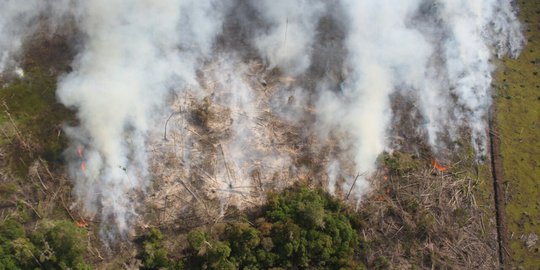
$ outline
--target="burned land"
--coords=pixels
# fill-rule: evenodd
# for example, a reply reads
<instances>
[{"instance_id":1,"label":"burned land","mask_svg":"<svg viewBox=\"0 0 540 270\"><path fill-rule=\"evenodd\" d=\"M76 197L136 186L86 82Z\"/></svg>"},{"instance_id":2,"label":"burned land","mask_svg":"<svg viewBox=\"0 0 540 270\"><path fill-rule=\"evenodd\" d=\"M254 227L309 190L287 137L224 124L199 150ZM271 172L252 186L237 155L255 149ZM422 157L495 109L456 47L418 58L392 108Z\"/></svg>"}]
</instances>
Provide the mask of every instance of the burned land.
<instances>
[{"instance_id":1,"label":"burned land","mask_svg":"<svg viewBox=\"0 0 540 270\"><path fill-rule=\"evenodd\" d=\"M182 4L185 14L165 13L165 6L133 6L130 13L98 9L89 2L80 9L72 2L68 9L49 3L37 11L19 11L16 4L9 4L15 17L33 27L14 27L8 36L25 30L19 46L0 44L0 49L17 51L0 65L0 269L480 269L532 269L538 266L538 125L538 40L540 6L534 2L484 1L486 21L472 19L456 11L474 9L468 6L441 5L429 0L374 12L380 17L364 12L353 18L353 10L375 8L368 4L315 1L306 4L264 1L258 6L247 0ZM150 31L146 27L161 26L171 20L183 26ZM180 41L166 32L172 29L187 40ZM458 26L480 22L471 32ZM374 32L358 27L373 21ZM148 17L145 23L138 23L144 9ZM423 41L413 46L408 43L417 39L420 32ZM455 50L455 43L467 50Z\"/></svg>"}]
</instances>

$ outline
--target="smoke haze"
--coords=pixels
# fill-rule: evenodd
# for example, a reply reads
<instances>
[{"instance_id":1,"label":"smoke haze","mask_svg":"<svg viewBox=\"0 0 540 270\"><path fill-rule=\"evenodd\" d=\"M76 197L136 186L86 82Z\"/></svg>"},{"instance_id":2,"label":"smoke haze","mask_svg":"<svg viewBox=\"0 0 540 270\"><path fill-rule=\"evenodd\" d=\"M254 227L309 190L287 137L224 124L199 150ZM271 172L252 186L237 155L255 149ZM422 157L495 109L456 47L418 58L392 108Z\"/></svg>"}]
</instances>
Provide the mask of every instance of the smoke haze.
<instances>
[{"instance_id":1,"label":"smoke haze","mask_svg":"<svg viewBox=\"0 0 540 270\"><path fill-rule=\"evenodd\" d=\"M25 40L30 37L42 28L52 35L57 29L59 23L67 19L71 5L69 0L49 1L30 0L23 3L15 0L6 0L1 3L0 20L0 75L7 68L16 69L16 59L20 58L20 54ZM39 17L47 17L46 21Z\"/></svg>"},{"instance_id":2,"label":"smoke haze","mask_svg":"<svg viewBox=\"0 0 540 270\"><path fill-rule=\"evenodd\" d=\"M140 1L114 0L6 1L0 11L0 73L16 69L25 40L44 24L51 34L68 22L76 24L81 39L71 70L59 78L57 97L64 105L76 110L80 125L65 129L71 140L71 148L66 151L77 200L87 216L101 219L104 236L128 233L136 219L141 198L148 192L152 179L170 178L185 184L195 170L204 169L211 180L199 184L201 190L208 189L209 193L225 190L218 196L223 205L238 204L255 192L248 189L255 185L262 190L276 179L323 177L330 193L343 197L348 191L357 203L369 190L370 175L377 170L377 158L382 152L396 150L391 138L402 117L393 110L396 95L404 97L415 106L405 113L421 119L411 126L398 126L414 133L426 142L436 156L446 157L460 138L467 136L480 159L487 151L487 119L491 101L491 74L494 70L493 57L517 57L524 43L514 7L509 0L454 1L418 0L388 1L250 0L205 1L187 0ZM172 155L180 157L173 167L161 167L162 160ZM304 160L309 156L317 156L322 169ZM165 121L168 125L171 140L162 134ZM199 111L189 114L195 105ZM285 179L290 185L294 179Z\"/></svg>"}]
</instances>

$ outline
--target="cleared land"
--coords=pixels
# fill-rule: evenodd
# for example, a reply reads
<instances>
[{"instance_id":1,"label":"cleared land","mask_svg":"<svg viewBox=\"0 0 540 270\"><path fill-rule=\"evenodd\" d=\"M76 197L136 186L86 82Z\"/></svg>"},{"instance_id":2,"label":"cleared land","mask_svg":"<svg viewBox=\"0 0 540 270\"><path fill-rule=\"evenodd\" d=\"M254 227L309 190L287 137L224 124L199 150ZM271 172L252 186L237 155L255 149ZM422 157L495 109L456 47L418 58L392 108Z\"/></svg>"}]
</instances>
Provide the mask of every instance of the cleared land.
<instances>
[{"instance_id":1,"label":"cleared land","mask_svg":"<svg viewBox=\"0 0 540 270\"><path fill-rule=\"evenodd\" d=\"M462 150L452 158L453 162L444 163L446 170L440 171L432 165L432 154L422 147L418 152L405 149L417 139L404 137L401 152L381 155L379 174L373 179L373 191L357 209L358 234L361 247L356 255L369 269L423 268L496 269L498 265L493 193L489 163L477 164L471 151L464 142ZM74 114L55 102L56 76L69 68L70 59L65 38L57 37L49 40L31 42L30 54L26 55L23 67L27 73L24 78L1 78L0 113L0 220L12 219L23 224L28 233L33 233L37 225L49 220L67 220L73 224L82 221L70 198L71 188L61 156L67 144L61 125L72 120ZM540 65L539 31L540 3L536 1L521 1L521 17L527 28L528 45L518 60L506 59L501 63L494 86L497 109L497 136L501 141L504 197L508 240L511 265L529 269L540 267L537 237L540 233L540 193L538 178L540 174L540 146L538 137L540 126L540 83L537 72ZM147 234L151 228L158 227L165 236L164 245L175 260L187 251L186 238L191 229L198 226L210 229L217 225L243 220L254 222L248 213L261 211L255 208L242 212L232 208L218 219L209 221L203 206L216 200L199 196L201 191L194 191L183 199L193 197L193 203L202 206L164 223L166 213L148 206L144 224L139 224L136 237ZM134 256L144 248L139 242L118 244L109 254L99 241L99 223L87 220L85 235L85 259L96 269L136 268L139 263ZM325 186L324 172L312 173L327 157L306 151L298 155L297 164L310 169L308 176L300 179L303 185L314 187ZM207 114L216 106L186 106L186 114L204 122L213 123ZM178 185L179 189L188 193L183 185ZM212 125L197 128L208 130ZM170 209L169 201L162 200ZM205 137L213 134L207 131ZM279 83L277 75L273 79Z\"/></svg>"}]
</instances>

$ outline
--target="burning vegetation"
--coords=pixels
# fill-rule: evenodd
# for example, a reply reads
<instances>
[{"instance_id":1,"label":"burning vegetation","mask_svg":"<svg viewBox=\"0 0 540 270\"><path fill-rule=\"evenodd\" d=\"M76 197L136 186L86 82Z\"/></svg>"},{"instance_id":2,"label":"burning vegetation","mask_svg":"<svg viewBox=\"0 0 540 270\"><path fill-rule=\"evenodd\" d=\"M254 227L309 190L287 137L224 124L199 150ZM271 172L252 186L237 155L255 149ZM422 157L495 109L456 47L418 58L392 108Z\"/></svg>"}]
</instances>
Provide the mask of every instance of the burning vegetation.
<instances>
[{"instance_id":1,"label":"burning vegetation","mask_svg":"<svg viewBox=\"0 0 540 270\"><path fill-rule=\"evenodd\" d=\"M75 269L253 269L431 269L464 268L493 269L500 266L502 249L493 204L487 150L487 125L494 57L517 56L524 42L512 3L502 0L484 0L474 4L455 4L451 1L408 1L383 8L378 1L262 0L194 1L136 2L126 11L124 1L65 1L45 1L33 10L9 0L0 23L0 99L2 103L0 153L0 263L14 268Z\"/></svg>"}]
</instances>

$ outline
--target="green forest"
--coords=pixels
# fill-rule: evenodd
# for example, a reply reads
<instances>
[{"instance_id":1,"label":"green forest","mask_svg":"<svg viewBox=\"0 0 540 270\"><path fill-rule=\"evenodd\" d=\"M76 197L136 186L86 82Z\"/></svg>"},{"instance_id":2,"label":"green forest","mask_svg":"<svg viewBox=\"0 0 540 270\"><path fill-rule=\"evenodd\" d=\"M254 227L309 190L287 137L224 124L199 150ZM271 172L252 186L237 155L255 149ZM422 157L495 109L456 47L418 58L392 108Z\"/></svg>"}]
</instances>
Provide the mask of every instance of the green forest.
<instances>
[{"instance_id":1,"label":"green forest","mask_svg":"<svg viewBox=\"0 0 540 270\"><path fill-rule=\"evenodd\" d=\"M141 269L317 269L364 269L362 251L366 244L359 237L358 232L362 225L359 217L337 200L321 190L314 190L303 187L296 187L279 194L271 194L267 203L259 213L241 221L217 224L209 228L193 229L187 236L189 245L182 255L172 254L163 244L163 235L158 228L151 228L135 242L141 242L138 257L142 262ZM37 224L38 228L27 232L19 220L9 219L0 223L0 269L92 269L84 260L85 246L84 231L71 222L42 220ZM383 258L373 268L378 269L385 266Z\"/></svg>"}]
</instances>

